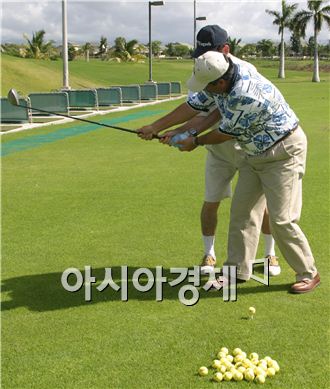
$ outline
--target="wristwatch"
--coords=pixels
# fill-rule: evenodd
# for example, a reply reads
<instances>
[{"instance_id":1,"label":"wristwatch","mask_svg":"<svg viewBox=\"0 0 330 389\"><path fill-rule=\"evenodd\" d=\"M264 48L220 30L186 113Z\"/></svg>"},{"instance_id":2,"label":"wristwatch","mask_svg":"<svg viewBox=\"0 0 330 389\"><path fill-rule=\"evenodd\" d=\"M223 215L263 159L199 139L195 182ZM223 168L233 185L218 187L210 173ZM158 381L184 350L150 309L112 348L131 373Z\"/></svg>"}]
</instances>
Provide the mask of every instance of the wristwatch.
<instances>
[{"instance_id":1,"label":"wristwatch","mask_svg":"<svg viewBox=\"0 0 330 389\"><path fill-rule=\"evenodd\" d=\"M193 140L193 144L196 146L202 146L202 144L200 144L199 139L198 135L197 137L196 135Z\"/></svg>"},{"instance_id":2,"label":"wristwatch","mask_svg":"<svg viewBox=\"0 0 330 389\"><path fill-rule=\"evenodd\" d=\"M193 129L189 129L188 131L191 136L196 137L197 137L198 133L197 130L192 128Z\"/></svg>"}]
</instances>

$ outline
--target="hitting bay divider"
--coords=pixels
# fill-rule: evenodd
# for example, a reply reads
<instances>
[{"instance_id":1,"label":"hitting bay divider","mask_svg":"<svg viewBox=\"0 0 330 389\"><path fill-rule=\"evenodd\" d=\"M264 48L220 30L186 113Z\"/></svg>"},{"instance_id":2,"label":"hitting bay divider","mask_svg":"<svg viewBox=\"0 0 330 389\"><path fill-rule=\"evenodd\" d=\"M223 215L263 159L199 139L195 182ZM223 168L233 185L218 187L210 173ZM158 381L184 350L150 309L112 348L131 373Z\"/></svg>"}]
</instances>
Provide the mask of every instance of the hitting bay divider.
<instances>
[{"instance_id":1,"label":"hitting bay divider","mask_svg":"<svg viewBox=\"0 0 330 389\"><path fill-rule=\"evenodd\" d=\"M30 118L28 106L29 104L29 100L27 99L22 99L24 98L19 99L19 104L28 107L24 108L12 105L8 100L7 98L1 98L0 104L1 106L1 122L4 123L19 123L30 122Z\"/></svg>"},{"instance_id":2,"label":"hitting bay divider","mask_svg":"<svg viewBox=\"0 0 330 389\"><path fill-rule=\"evenodd\" d=\"M98 105L100 106L121 105L122 105L122 91L120 87L111 87L107 88L98 88L96 89L98 98Z\"/></svg>"},{"instance_id":3,"label":"hitting bay divider","mask_svg":"<svg viewBox=\"0 0 330 389\"><path fill-rule=\"evenodd\" d=\"M36 107L52 112L69 114L69 98L67 92L53 92L49 93L33 93L29 94L30 103L32 107ZM40 112L40 114L45 115L44 113Z\"/></svg>"},{"instance_id":4,"label":"hitting bay divider","mask_svg":"<svg viewBox=\"0 0 330 389\"><path fill-rule=\"evenodd\" d=\"M92 131L99 130L100 126L89 124L91 125L82 125L61 129L45 134L35 135L2 143L1 156L6 156L17 152L24 151L41 146L45 144L52 143L70 137L81 135ZM163 113L166 110L155 110L153 111L147 110L145 111L129 114L125 116L108 120L104 120L103 123L113 125L139 119L145 117L149 117Z\"/></svg>"}]
</instances>

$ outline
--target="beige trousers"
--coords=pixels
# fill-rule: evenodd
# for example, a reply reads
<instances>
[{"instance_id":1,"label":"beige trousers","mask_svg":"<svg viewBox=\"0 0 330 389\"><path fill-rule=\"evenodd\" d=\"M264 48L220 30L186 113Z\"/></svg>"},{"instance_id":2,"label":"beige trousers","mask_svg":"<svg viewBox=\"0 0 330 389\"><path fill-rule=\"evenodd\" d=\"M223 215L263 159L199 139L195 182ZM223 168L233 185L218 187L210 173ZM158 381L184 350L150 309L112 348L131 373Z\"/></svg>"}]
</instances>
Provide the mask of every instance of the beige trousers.
<instances>
[{"instance_id":1,"label":"beige trousers","mask_svg":"<svg viewBox=\"0 0 330 389\"><path fill-rule=\"evenodd\" d=\"M283 256L295 272L297 281L305 278L312 279L317 273L312 253L308 242L303 232L297 224L300 218L302 203L302 180L305 170L307 143L306 136L299 126L293 133L267 151L256 157L246 156L245 161L240 168L238 181L232 202L228 241L228 257L225 265L236 265L238 278L247 280L252 275L248 260L255 259L263 214L266 203L269 211L272 234Z\"/></svg>"}]
</instances>

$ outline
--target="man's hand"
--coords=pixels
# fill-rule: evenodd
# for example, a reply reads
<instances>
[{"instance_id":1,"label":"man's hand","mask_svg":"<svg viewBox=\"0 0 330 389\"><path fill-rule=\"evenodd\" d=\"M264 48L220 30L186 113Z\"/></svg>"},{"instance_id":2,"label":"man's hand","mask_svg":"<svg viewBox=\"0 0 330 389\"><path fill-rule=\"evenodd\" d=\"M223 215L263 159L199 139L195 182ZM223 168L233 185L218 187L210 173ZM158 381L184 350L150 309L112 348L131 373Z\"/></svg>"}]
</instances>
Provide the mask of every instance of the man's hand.
<instances>
[{"instance_id":1,"label":"man's hand","mask_svg":"<svg viewBox=\"0 0 330 389\"><path fill-rule=\"evenodd\" d=\"M138 134L139 137L146 140L152 140L154 135L157 135L157 131L155 131L152 125L146 125L137 130Z\"/></svg>"},{"instance_id":2,"label":"man's hand","mask_svg":"<svg viewBox=\"0 0 330 389\"><path fill-rule=\"evenodd\" d=\"M181 131L174 130L170 130L172 131L167 131L167 132L162 134L159 141L160 143L167 144L170 146L171 146L171 138L180 132Z\"/></svg>"},{"instance_id":3,"label":"man's hand","mask_svg":"<svg viewBox=\"0 0 330 389\"><path fill-rule=\"evenodd\" d=\"M194 137L192 136L189 137L183 140L177 142L178 146L179 144L180 146L179 150L182 151L187 151L189 152L193 150L198 147L194 144Z\"/></svg>"}]
</instances>

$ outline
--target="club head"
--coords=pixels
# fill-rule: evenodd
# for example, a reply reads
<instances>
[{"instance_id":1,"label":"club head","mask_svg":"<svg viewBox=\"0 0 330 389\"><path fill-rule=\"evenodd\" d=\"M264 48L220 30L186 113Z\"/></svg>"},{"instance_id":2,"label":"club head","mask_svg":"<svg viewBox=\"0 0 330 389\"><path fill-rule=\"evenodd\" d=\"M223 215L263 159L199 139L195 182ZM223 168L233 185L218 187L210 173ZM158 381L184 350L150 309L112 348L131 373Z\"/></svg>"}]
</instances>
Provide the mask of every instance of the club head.
<instances>
[{"instance_id":1,"label":"club head","mask_svg":"<svg viewBox=\"0 0 330 389\"><path fill-rule=\"evenodd\" d=\"M19 96L16 90L14 89L10 89L7 96L9 102L13 105L18 106L19 104Z\"/></svg>"}]
</instances>

